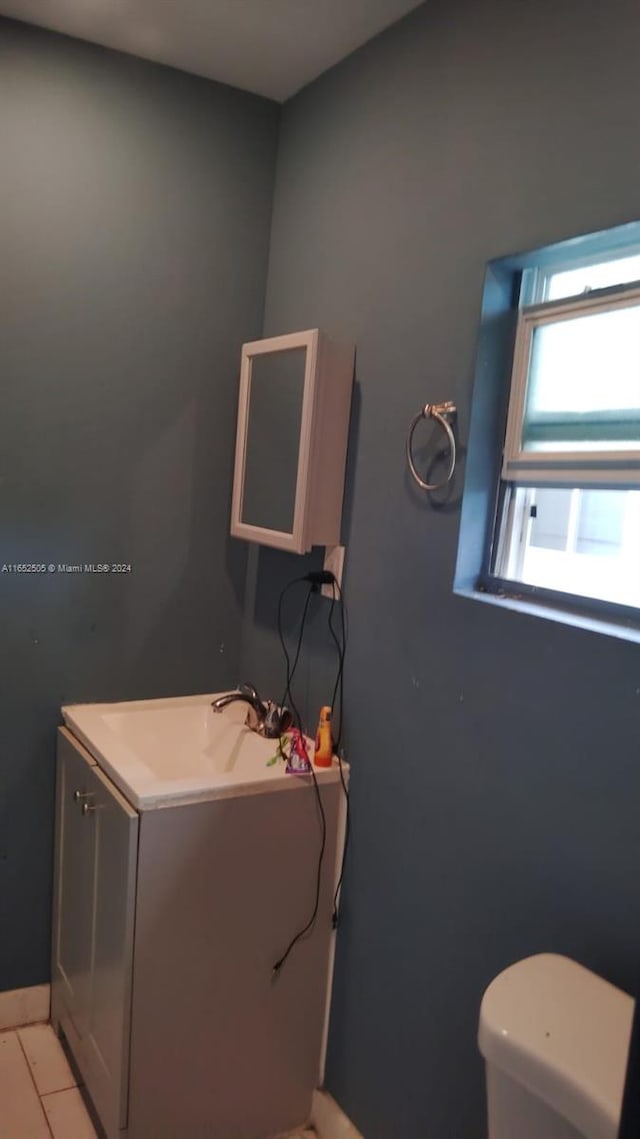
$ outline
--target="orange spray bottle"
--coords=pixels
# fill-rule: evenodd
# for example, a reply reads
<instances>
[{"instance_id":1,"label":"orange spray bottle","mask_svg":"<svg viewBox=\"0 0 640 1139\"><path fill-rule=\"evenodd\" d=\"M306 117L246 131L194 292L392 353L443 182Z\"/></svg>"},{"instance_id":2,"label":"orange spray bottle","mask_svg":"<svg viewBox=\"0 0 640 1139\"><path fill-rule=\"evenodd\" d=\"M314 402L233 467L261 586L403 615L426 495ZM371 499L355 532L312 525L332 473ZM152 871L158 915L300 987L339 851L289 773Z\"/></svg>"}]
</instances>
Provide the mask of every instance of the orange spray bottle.
<instances>
[{"instance_id":1,"label":"orange spray bottle","mask_svg":"<svg viewBox=\"0 0 640 1139\"><path fill-rule=\"evenodd\" d=\"M315 743L314 764L318 767L330 767L332 764L333 746L331 727L331 716L332 710L331 706L323 706L320 711Z\"/></svg>"}]
</instances>

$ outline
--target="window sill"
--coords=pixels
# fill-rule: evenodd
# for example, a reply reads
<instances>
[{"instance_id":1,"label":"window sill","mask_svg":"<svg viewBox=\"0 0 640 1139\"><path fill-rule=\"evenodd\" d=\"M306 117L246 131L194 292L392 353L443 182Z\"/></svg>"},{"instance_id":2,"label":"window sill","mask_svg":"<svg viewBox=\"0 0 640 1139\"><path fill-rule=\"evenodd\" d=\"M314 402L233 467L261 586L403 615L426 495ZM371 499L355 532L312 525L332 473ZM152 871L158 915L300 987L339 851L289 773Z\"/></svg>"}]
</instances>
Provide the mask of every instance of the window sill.
<instances>
[{"instance_id":1,"label":"window sill","mask_svg":"<svg viewBox=\"0 0 640 1139\"><path fill-rule=\"evenodd\" d=\"M633 642L640 643L640 612L636 620L615 614L615 608L602 601L602 615L571 610L543 597L511 594L506 592L489 592L482 588L472 589L454 587L454 595L478 601L501 608L511 610L531 616L557 622L584 630Z\"/></svg>"}]
</instances>

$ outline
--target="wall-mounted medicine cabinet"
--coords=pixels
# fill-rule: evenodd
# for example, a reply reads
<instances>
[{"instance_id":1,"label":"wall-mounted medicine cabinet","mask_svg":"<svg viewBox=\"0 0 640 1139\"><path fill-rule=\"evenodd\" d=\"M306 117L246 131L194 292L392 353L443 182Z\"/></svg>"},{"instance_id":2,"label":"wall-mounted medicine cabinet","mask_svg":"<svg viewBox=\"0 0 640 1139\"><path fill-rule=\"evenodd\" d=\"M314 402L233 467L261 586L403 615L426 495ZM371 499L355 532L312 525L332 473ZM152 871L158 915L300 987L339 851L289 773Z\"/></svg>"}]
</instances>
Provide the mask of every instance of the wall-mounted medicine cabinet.
<instances>
[{"instance_id":1,"label":"wall-mounted medicine cabinet","mask_svg":"<svg viewBox=\"0 0 640 1139\"><path fill-rule=\"evenodd\" d=\"M242 352L231 525L232 536L302 554L314 547L339 545L355 348L333 342L322 331L315 329L243 344Z\"/></svg>"}]
</instances>

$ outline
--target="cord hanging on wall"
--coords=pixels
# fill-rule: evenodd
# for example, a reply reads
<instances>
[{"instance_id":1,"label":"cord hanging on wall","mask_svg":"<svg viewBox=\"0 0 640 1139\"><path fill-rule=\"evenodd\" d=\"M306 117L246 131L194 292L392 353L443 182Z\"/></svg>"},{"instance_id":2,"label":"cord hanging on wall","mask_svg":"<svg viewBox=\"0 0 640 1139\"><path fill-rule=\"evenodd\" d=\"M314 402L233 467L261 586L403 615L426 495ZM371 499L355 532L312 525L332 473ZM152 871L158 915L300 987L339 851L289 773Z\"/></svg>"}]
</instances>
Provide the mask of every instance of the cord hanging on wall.
<instances>
[{"instance_id":1,"label":"cord hanging on wall","mask_svg":"<svg viewBox=\"0 0 640 1139\"><path fill-rule=\"evenodd\" d=\"M457 413L457 408L455 403L450 400L438 403L426 403L411 421L406 442L406 457L411 475L419 487L427 492L439 489L447 485L452 479L456 464L456 444L453 426ZM414 432L417 426L424 419L432 419L441 426L446 435L449 449L449 466L445 478L439 482L433 483L426 482L419 474L416 468L412 452Z\"/></svg>"}]
</instances>

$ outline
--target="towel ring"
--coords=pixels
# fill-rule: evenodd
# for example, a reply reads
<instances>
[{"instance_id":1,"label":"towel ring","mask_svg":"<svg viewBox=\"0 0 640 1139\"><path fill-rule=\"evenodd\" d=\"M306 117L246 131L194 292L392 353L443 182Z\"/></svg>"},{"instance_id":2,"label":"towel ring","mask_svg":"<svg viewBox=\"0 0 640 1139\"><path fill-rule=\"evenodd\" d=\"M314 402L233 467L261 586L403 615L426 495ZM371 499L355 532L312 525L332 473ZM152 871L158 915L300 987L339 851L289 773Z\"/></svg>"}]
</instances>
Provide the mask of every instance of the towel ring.
<instances>
[{"instance_id":1,"label":"towel ring","mask_svg":"<svg viewBox=\"0 0 640 1139\"><path fill-rule=\"evenodd\" d=\"M456 464L456 445L454 433L449 420L455 418L457 411L456 404L450 401L440 403L426 404L413 419L410 424L406 444L406 456L410 472L415 481L423 490L430 491L440 489L449 483L454 473ZM414 432L419 422L426 418L434 419L443 429L447 437L450 453L449 468L446 476L442 481L435 483L428 483L422 479L417 470L413 458L412 449Z\"/></svg>"}]
</instances>

